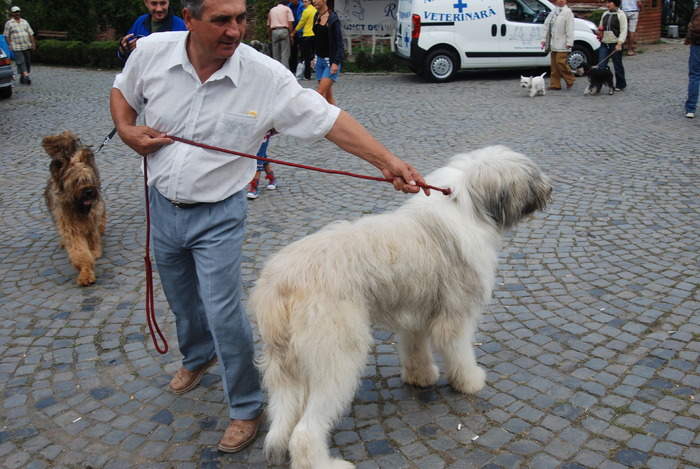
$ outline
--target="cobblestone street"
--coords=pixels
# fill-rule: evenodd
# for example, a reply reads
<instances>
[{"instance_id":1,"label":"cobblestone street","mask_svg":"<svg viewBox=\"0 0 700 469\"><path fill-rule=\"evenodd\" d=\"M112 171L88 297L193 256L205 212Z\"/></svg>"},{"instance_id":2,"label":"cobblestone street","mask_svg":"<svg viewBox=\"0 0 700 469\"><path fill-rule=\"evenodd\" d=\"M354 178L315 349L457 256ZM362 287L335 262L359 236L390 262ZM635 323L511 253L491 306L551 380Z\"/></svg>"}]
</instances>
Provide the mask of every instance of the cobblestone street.
<instances>
[{"instance_id":1,"label":"cobblestone street","mask_svg":"<svg viewBox=\"0 0 700 469\"><path fill-rule=\"evenodd\" d=\"M534 159L553 180L553 200L546 211L527 221L505 238L491 303L482 317L476 339L478 362L487 372L487 386L476 395L460 395L443 378L433 388L415 388L402 384L394 333L377 328L360 389L331 436L331 450L363 469L562 468L700 468L700 119L683 118L687 83L688 47L678 44L643 46L644 53L624 59L629 88L613 95L583 96L586 80L579 77L573 89L531 98L519 86L521 71L462 73L450 84L430 84L411 74L343 74L334 90L339 106L352 114L397 155L411 162L425 175L444 164L451 155L492 144L504 144ZM166 386L180 364L173 319L155 275L157 318L171 349L163 356L155 350L146 324L144 256L145 223L140 159L116 137L97 155L109 220L94 285L81 289L42 198L50 160L40 145L43 136L71 129L95 149L113 127L109 114L109 93L116 71L34 65L31 86L15 85L13 97L0 101L0 211L2 231L0 246L0 392L0 468L268 468L262 453L266 425L252 447L231 456L215 448L229 422L217 366L189 393L175 397ZM250 202L243 275L247 295L269 255L332 221L392 210L408 198L386 184L274 165L280 186ZM380 177L373 167L325 142L309 147L276 135L268 148L268 157Z\"/></svg>"}]
</instances>

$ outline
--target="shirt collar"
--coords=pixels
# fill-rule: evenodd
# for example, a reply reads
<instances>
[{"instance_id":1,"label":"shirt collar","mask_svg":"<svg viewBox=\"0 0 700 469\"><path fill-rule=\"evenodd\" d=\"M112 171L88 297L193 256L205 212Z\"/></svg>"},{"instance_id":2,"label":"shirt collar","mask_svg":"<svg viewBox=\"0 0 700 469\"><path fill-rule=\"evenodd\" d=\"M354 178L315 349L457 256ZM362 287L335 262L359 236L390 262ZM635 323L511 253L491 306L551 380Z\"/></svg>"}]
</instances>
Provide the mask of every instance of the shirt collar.
<instances>
[{"instance_id":1,"label":"shirt collar","mask_svg":"<svg viewBox=\"0 0 700 469\"><path fill-rule=\"evenodd\" d=\"M187 55L186 45L190 34L188 31L178 42L176 47L172 48L167 64L167 69L171 69L178 66L182 67L183 69L196 76L196 72ZM225 61L222 67L211 76L208 81L223 79L228 77L236 87L240 80L240 49L245 46L241 42L232 57Z\"/></svg>"}]
</instances>

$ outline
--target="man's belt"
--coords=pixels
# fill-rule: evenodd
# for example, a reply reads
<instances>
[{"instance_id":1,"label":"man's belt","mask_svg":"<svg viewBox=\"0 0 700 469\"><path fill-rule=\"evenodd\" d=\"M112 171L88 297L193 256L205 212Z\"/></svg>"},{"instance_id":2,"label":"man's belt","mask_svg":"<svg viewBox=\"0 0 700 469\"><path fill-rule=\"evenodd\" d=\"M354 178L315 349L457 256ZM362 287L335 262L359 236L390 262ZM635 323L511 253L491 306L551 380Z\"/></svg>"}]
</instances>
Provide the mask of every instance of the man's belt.
<instances>
[{"instance_id":1,"label":"man's belt","mask_svg":"<svg viewBox=\"0 0 700 469\"><path fill-rule=\"evenodd\" d=\"M270 29L274 30L278 30L282 29L289 30L289 28L287 27L275 27Z\"/></svg>"}]
</instances>

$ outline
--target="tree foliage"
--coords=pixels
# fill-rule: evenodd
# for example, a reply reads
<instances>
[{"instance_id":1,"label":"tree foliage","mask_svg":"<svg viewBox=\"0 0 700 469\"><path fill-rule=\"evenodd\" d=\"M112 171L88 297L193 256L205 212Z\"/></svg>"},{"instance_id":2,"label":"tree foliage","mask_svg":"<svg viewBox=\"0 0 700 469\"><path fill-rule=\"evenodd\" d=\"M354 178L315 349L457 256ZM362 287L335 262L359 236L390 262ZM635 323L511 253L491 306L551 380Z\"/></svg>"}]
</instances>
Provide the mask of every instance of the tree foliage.
<instances>
[{"instance_id":1,"label":"tree foliage","mask_svg":"<svg viewBox=\"0 0 700 469\"><path fill-rule=\"evenodd\" d=\"M115 30L118 37L126 33L137 17L147 12L143 0L13 0L11 4L19 6L22 10L23 18L27 19L35 32L39 30L55 30L68 32L68 39L84 42L94 41L97 31L111 25ZM181 9L179 0L172 0L169 2L179 16Z\"/></svg>"}]
</instances>

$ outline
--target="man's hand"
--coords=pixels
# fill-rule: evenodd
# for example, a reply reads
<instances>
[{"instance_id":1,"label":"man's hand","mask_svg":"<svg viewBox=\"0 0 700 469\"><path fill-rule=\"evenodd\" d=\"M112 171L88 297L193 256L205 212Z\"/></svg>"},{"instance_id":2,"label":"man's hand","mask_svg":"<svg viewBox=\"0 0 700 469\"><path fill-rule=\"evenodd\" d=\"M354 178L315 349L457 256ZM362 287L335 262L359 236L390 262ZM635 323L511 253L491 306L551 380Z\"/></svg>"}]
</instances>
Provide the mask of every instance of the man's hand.
<instances>
[{"instance_id":1,"label":"man's hand","mask_svg":"<svg viewBox=\"0 0 700 469\"><path fill-rule=\"evenodd\" d=\"M134 34L128 34L122 38L121 41L121 46L130 53L131 52L136 48L136 46L137 40L141 37L134 37Z\"/></svg>"},{"instance_id":2,"label":"man's hand","mask_svg":"<svg viewBox=\"0 0 700 469\"><path fill-rule=\"evenodd\" d=\"M110 96L110 109L113 121L120 137L125 144L142 156L146 156L160 149L162 146L172 144L173 140L166 137L168 135L146 126L136 126L137 113L128 103L121 92L116 88L112 88Z\"/></svg>"},{"instance_id":3,"label":"man's hand","mask_svg":"<svg viewBox=\"0 0 700 469\"><path fill-rule=\"evenodd\" d=\"M167 137L166 133L159 132L147 126L134 126L129 125L118 127L118 134L124 143L142 156L146 156L160 149L162 146L171 144L175 141Z\"/></svg>"},{"instance_id":4,"label":"man's hand","mask_svg":"<svg viewBox=\"0 0 700 469\"><path fill-rule=\"evenodd\" d=\"M416 169L410 164L396 157L390 163L390 165L382 169L382 173L387 179L391 179L395 190L399 190L405 193L418 193L421 189L418 184L425 185L425 181ZM430 189L424 188L425 195L430 195Z\"/></svg>"}]
</instances>

